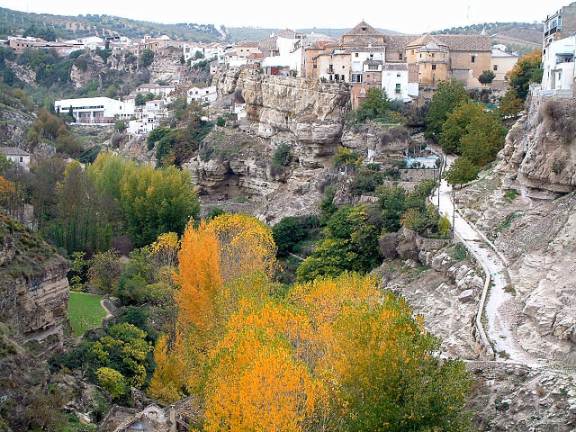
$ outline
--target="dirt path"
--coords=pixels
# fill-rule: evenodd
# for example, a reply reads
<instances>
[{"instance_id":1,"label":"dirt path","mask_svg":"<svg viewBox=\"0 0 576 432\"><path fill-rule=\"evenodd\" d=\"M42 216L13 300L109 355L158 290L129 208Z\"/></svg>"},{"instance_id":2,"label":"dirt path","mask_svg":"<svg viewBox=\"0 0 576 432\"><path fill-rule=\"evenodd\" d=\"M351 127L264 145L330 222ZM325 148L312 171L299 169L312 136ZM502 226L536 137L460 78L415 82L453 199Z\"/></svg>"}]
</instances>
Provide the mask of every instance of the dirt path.
<instances>
[{"instance_id":1,"label":"dirt path","mask_svg":"<svg viewBox=\"0 0 576 432\"><path fill-rule=\"evenodd\" d=\"M494 352L496 360L517 363L532 367L541 367L544 363L524 350L516 337L515 330L520 312L519 308L513 296L505 260L494 248L491 242L472 224L465 220L454 206L452 195L452 188L444 179L432 198L433 203L438 207L440 213L448 217L450 221L454 221L455 237L460 240L481 265L490 277L490 282L487 286L485 307L481 312L480 318L481 324ZM455 158L450 156L446 158L446 170L451 164Z\"/></svg>"},{"instance_id":2,"label":"dirt path","mask_svg":"<svg viewBox=\"0 0 576 432\"><path fill-rule=\"evenodd\" d=\"M106 311L106 315L103 319L103 321L107 320L113 317L114 316L110 310L107 306L107 302L110 300L103 298L105 299L101 299L100 304L102 308Z\"/></svg>"}]
</instances>

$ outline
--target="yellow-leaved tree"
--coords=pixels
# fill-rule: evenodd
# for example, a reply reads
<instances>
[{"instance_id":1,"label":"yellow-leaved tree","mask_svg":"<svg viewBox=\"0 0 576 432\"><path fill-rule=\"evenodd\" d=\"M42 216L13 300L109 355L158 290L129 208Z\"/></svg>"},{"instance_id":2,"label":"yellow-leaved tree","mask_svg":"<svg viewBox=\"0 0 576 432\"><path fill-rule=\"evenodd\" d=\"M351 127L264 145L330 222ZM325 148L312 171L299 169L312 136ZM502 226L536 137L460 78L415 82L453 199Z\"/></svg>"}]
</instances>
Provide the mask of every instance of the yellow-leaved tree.
<instances>
[{"instance_id":1,"label":"yellow-leaved tree","mask_svg":"<svg viewBox=\"0 0 576 432\"><path fill-rule=\"evenodd\" d=\"M175 355L184 366L179 375L180 382L168 384L163 382L158 373L153 376L150 388L151 395L167 402L175 400L162 396L181 394L182 389L195 393L201 393L205 380L208 354L222 335L225 321L224 316L232 313L240 297L231 294L225 286L243 278L259 274L266 277L273 271L275 260L275 246L270 228L251 216L225 214L213 219L208 223L204 221L198 226L189 225L182 238L180 251L178 255L178 272L176 280L180 286L176 299L178 312L172 346L162 363L167 363ZM175 387L168 391L163 391L161 396L156 390L168 386Z\"/></svg>"}]
</instances>

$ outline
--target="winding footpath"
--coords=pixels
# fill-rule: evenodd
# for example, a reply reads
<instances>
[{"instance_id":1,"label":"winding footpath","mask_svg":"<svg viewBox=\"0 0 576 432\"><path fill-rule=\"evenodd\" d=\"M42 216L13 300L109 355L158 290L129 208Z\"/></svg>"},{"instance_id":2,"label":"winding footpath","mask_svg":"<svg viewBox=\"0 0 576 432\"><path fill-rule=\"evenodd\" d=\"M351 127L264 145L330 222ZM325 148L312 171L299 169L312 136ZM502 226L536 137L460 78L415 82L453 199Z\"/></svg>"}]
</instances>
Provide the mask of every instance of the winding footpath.
<instances>
[{"instance_id":1,"label":"winding footpath","mask_svg":"<svg viewBox=\"0 0 576 432\"><path fill-rule=\"evenodd\" d=\"M445 215L453 223L455 238L459 240L475 258L483 268L486 275L486 284L480 304L480 308L477 319L477 329L480 339L486 347L487 352L494 355L495 360L519 364L531 367L541 367L545 364L524 350L518 341L514 330L517 325L518 317L520 312L514 298L505 258L497 252L492 243L471 223L465 220L455 207L453 202L452 187L443 179L441 185L431 198L434 205L438 207L439 213ZM443 155L446 171L456 158Z\"/></svg>"}]
</instances>

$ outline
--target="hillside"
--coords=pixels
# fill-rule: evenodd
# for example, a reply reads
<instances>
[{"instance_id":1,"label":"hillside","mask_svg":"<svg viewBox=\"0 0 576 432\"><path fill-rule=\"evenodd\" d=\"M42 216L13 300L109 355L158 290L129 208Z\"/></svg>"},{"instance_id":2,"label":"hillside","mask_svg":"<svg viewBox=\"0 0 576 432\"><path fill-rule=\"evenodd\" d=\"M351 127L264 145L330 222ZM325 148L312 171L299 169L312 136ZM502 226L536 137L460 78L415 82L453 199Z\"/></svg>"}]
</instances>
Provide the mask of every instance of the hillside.
<instances>
[{"instance_id":1,"label":"hillside","mask_svg":"<svg viewBox=\"0 0 576 432\"><path fill-rule=\"evenodd\" d=\"M524 52L540 48L542 43L542 24L538 22L532 23L513 22L503 23L496 22L494 23L484 23L446 29L433 32L435 34L480 34L484 32L492 37L494 44L499 43L507 45L513 50Z\"/></svg>"},{"instance_id":2,"label":"hillside","mask_svg":"<svg viewBox=\"0 0 576 432\"><path fill-rule=\"evenodd\" d=\"M167 24L147 22L112 16L102 15L63 16L59 15L28 13L12 10L5 8L0 8L0 38L9 35L31 33L32 36L45 36L49 39L56 37L67 38L82 37L97 34L103 36L113 34L119 34L133 38L140 38L147 34L154 36L159 36L165 34L175 39L181 39L203 41L215 41L221 39L222 35L213 25L204 25L189 23Z\"/></svg>"},{"instance_id":3,"label":"hillside","mask_svg":"<svg viewBox=\"0 0 576 432\"><path fill-rule=\"evenodd\" d=\"M270 36L271 34L280 32L283 29L253 27L230 27L225 29L230 41L253 40L260 40ZM333 28L305 28L295 30L304 33L310 33L312 32L336 38L339 37L351 29ZM401 34L401 33L390 30L382 29L377 29L382 33L390 35Z\"/></svg>"}]
</instances>

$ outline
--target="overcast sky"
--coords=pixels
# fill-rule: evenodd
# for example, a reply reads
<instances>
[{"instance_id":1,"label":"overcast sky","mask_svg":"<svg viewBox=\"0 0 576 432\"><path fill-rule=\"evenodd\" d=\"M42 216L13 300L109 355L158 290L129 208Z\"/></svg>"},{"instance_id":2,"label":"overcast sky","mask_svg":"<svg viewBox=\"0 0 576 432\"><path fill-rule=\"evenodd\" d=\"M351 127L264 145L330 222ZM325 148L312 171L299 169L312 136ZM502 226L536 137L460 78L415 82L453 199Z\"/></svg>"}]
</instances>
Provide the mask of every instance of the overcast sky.
<instances>
[{"instance_id":1,"label":"overcast sky","mask_svg":"<svg viewBox=\"0 0 576 432\"><path fill-rule=\"evenodd\" d=\"M404 0L389 1L381 0L223 0L99 0L90 2L73 0L0 0L0 6L23 11L52 13L67 15L90 14L105 14L166 23L182 22L223 24L229 26L245 26L287 28L325 27L336 28L345 28L353 26L362 19L377 27L408 33L416 33L475 23L501 21L542 21L546 15L569 3L569 0L446 0L426 1Z\"/></svg>"}]
</instances>

